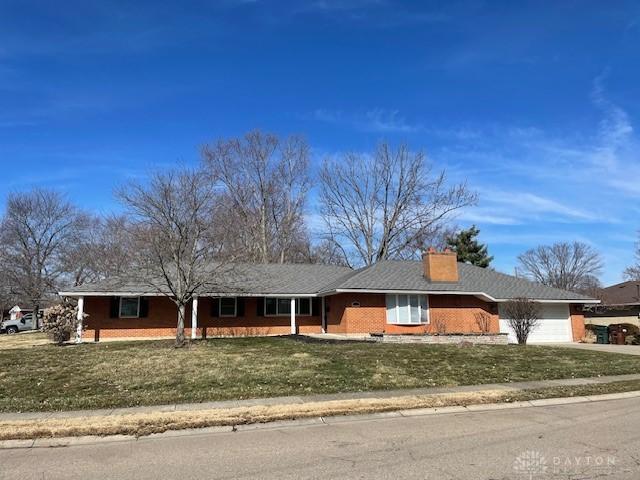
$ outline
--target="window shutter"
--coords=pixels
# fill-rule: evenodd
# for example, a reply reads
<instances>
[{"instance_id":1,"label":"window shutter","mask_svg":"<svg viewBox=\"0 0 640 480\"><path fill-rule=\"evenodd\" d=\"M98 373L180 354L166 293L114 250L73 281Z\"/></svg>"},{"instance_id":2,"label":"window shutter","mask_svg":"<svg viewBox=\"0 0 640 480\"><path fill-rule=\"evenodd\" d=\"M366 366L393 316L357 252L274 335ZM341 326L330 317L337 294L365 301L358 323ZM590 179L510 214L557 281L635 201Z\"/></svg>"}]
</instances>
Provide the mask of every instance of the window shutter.
<instances>
[{"instance_id":1,"label":"window shutter","mask_svg":"<svg viewBox=\"0 0 640 480\"><path fill-rule=\"evenodd\" d=\"M311 305L311 312L312 316L320 316L321 314L320 308L321 306L321 299L316 297L311 299L312 304Z\"/></svg>"},{"instance_id":2,"label":"window shutter","mask_svg":"<svg viewBox=\"0 0 640 480\"><path fill-rule=\"evenodd\" d=\"M264 297L257 297L256 302L256 315L260 317L264 316Z\"/></svg>"},{"instance_id":3,"label":"window shutter","mask_svg":"<svg viewBox=\"0 0 640 480\"><path fill-rule=\"evenodd\" d=\"M150 300L146 297L140 297L139 317L144 318L148 317L149 301Z\"/></svg>"},{"instance_id":4,"label":"window shutter","mask_svg":"<svg viewBox=\"0 0 640 480\"><path fill-rule=\"evenodd\" d=\"M236 298L237 306L237 317L244 317L245 315L245 299L242 297L238 297Z\"/></svg>"},{"instance_id":5,"label":"window shutter","mask_svg":"<svg viewBox=\"0 0 640 480\"><path fill-rule=\"evenodd\" d=\"M119 309L120 297L111 297L110 300L110 318L118 318L119 316Z\"/></svg>"},{"instance_id":6,"label":"window shutter","mask_svg":"<svg viewBox=\"0 0 640 480\"><path fill-rule=\"evenodd\" d=\"M210 313L211 317L219 317L219 298L211 298L211 309Z\"/></svg>"}]
</instances>

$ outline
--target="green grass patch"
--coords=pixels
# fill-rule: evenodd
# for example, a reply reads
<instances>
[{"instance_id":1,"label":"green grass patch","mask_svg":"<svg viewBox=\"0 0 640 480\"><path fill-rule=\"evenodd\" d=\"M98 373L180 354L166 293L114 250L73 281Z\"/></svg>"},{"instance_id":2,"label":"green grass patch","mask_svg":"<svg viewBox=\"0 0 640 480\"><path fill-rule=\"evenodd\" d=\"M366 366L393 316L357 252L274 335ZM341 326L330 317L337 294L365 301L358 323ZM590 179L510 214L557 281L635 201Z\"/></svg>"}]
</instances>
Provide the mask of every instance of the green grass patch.
<instances>
[{"instance_id":1,"label":"green grass patch","mask_svg":"<svg viewBox=\"0 0 640 480\"><path fill-rule=\"evenodd\" d=\"M327 393L480 384L637 373L640 369L640 357L574 349L536 346L476 346L465 348L447 345L407 345L349 342L304 342L289 337L213 339L195 342L182 349L174 349L172 341L140 341L60 346L50 345L30 345L24 348L3 349L0 341L0 411L43 411L117 407Z\"/></svg>"}]
</instances>

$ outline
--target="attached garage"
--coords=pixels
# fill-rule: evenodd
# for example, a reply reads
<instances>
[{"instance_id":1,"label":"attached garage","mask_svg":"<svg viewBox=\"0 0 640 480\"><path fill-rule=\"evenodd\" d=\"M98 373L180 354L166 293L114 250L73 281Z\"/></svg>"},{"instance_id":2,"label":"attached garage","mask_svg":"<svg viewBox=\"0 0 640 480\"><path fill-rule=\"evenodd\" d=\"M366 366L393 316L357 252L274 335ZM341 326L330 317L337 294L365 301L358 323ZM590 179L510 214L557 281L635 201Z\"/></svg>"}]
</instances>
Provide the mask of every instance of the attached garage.
<instances>
[{"instance_id":1,"label":"attached garage","mask_svg":"<svg viewBox=\"0 0 640 480\"><path fill-rule=\"evenodd\" d=\"M540 311L540 319L537 326L530 334L528 339L528 343L554 343L569 342L573 341L569 304L542 304ZM502 307L499 307L500 327L500 332L504 333L508 333L509 343L518 343L513 329L509 325L508 319L506 319Z\"/></svg>"}]
</instances>

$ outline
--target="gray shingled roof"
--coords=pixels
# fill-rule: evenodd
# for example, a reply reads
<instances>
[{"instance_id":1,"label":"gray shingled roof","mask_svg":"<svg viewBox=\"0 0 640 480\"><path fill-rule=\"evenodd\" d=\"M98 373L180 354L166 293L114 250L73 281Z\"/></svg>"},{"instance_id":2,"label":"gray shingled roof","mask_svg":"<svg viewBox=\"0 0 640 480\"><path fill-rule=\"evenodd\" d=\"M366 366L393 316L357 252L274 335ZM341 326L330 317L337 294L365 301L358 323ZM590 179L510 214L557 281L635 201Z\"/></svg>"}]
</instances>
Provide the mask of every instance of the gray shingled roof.
<instances>
[{"instance_id":1,"label":"gray shingled roof","mask_svg":"<svg viewBox=\"0 0 640 480\"><path fill-rule=\"evenodd\" d=\"M622 283L617 284L601 289L600 294L604 303L608 305L640 305L640 281L627 281Z\"/></svg>"},{"instance_id":2,"label":"gray shingled roof","mask_svg":"<svg viewBox=\"0 0 640 480\"><path fill-rule=\"evenodd\" d=\"M380 261L375 265L357 270L337 266L302 264L235 264L228 272L216 272L216 286L200 294L226 294L241 293L257 295L309 295L334 292L338 290L422 291L437 292L464 292L487 295L492 298L500 300L524 297L540 300L564 300L579 301L592 299L579 294L548 287L524 279L458 262L460 280L456 283L440 283L427 281L423 275L422 261ZM73 294L94 293L128 293L137 294L152 293L153 289L130 279L114 278L103 281L72 288L64 292Z\"/></svg>"},{"instance_id":3,"label":"gray shingled roof","mask_svg":"<svg viewBox=\"0 0 640 480\"><path fill-rule=\"evenodd\" d=\"M235 264L218 268L213 267L212 283L208 291L200 294L215 293L219 294L230 293L263 294L267 295L280 294L303 294L313 295L322 290L324 286L344 277L354 271L347 267L311 264ZM77 294L93 292L100 293L125 293L140 294L151 293L156 291L145 282L138 282L129 278L115 277L102 281L66 289L64 293L73 293ZM161 282L152 282L156 285Z\"/></svg>"},{"instance_id":4,"label":"gray shingled roof","mask_svg":"<svg viewBox=\"0 0 640 480\"><path fill-rule=\"evenodd\" d=\"M458 263L459 273L459 283L440 283L428 281L423 275L423 265L421 261L398 261L388 260L379 262L371 267L356 272L341 282L330 285L330 289L395 290L485 293L494 299L509 299L521 297L543 300L589 300L589 297L575 293L544 286L524 279L463 263Z\"/></svg>"}]
</instances>

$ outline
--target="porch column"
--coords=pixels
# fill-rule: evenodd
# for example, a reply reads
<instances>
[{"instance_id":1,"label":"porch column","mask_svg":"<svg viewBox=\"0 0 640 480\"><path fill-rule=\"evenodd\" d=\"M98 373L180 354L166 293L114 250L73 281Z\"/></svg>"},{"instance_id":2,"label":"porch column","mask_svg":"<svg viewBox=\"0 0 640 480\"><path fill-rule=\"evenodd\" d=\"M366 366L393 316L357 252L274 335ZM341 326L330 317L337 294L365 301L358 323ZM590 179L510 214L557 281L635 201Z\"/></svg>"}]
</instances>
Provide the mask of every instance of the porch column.
<instances>
[{"instance_id":1,"label":"porch column","mask_svg":"<svg viewBox=\"0 0 640 480\"><path fill-rule=\"evenodd\" d=\"M75 343L78 344L82 343L82 331L83 327L84 309L84 297L80 296L78 299L77 309L78 307L77 315L77 319L76 334Z\"/></svg>"},{"instance_id":2,"label":"porch column","mask_svg":"<svg viewBox=\"0 0 640 480\"><path fill-rule=\"evenodd\" d=\"M291 307L289 308L291 309L290 314L291 330L291 334L294 335L296 334L296 327L295 306L295 298L291 298L290 303Z\"/></svg>"},{"instance_id":3,"label":"porch column","mask_svg":"<svg viewBox=\"0 0 640 480\"><path fill-rule=\"evenodd\" d=\"M321 297L321 329L322 333L326 333L327 326L326 321L325 300L326 297L322 296L324 297Z\"/></svg>"},{"instance_id":4,"label":"porch column","mask_svg":"<svg viewBox=\"0 0 640 480\"><path fill-rule=\"evenodd\" d=\"M198 297L194 295L192 302L192 307L191 330L191 339L196 339L197 322L198 308Z\"/></svg>"}]
</instances>

